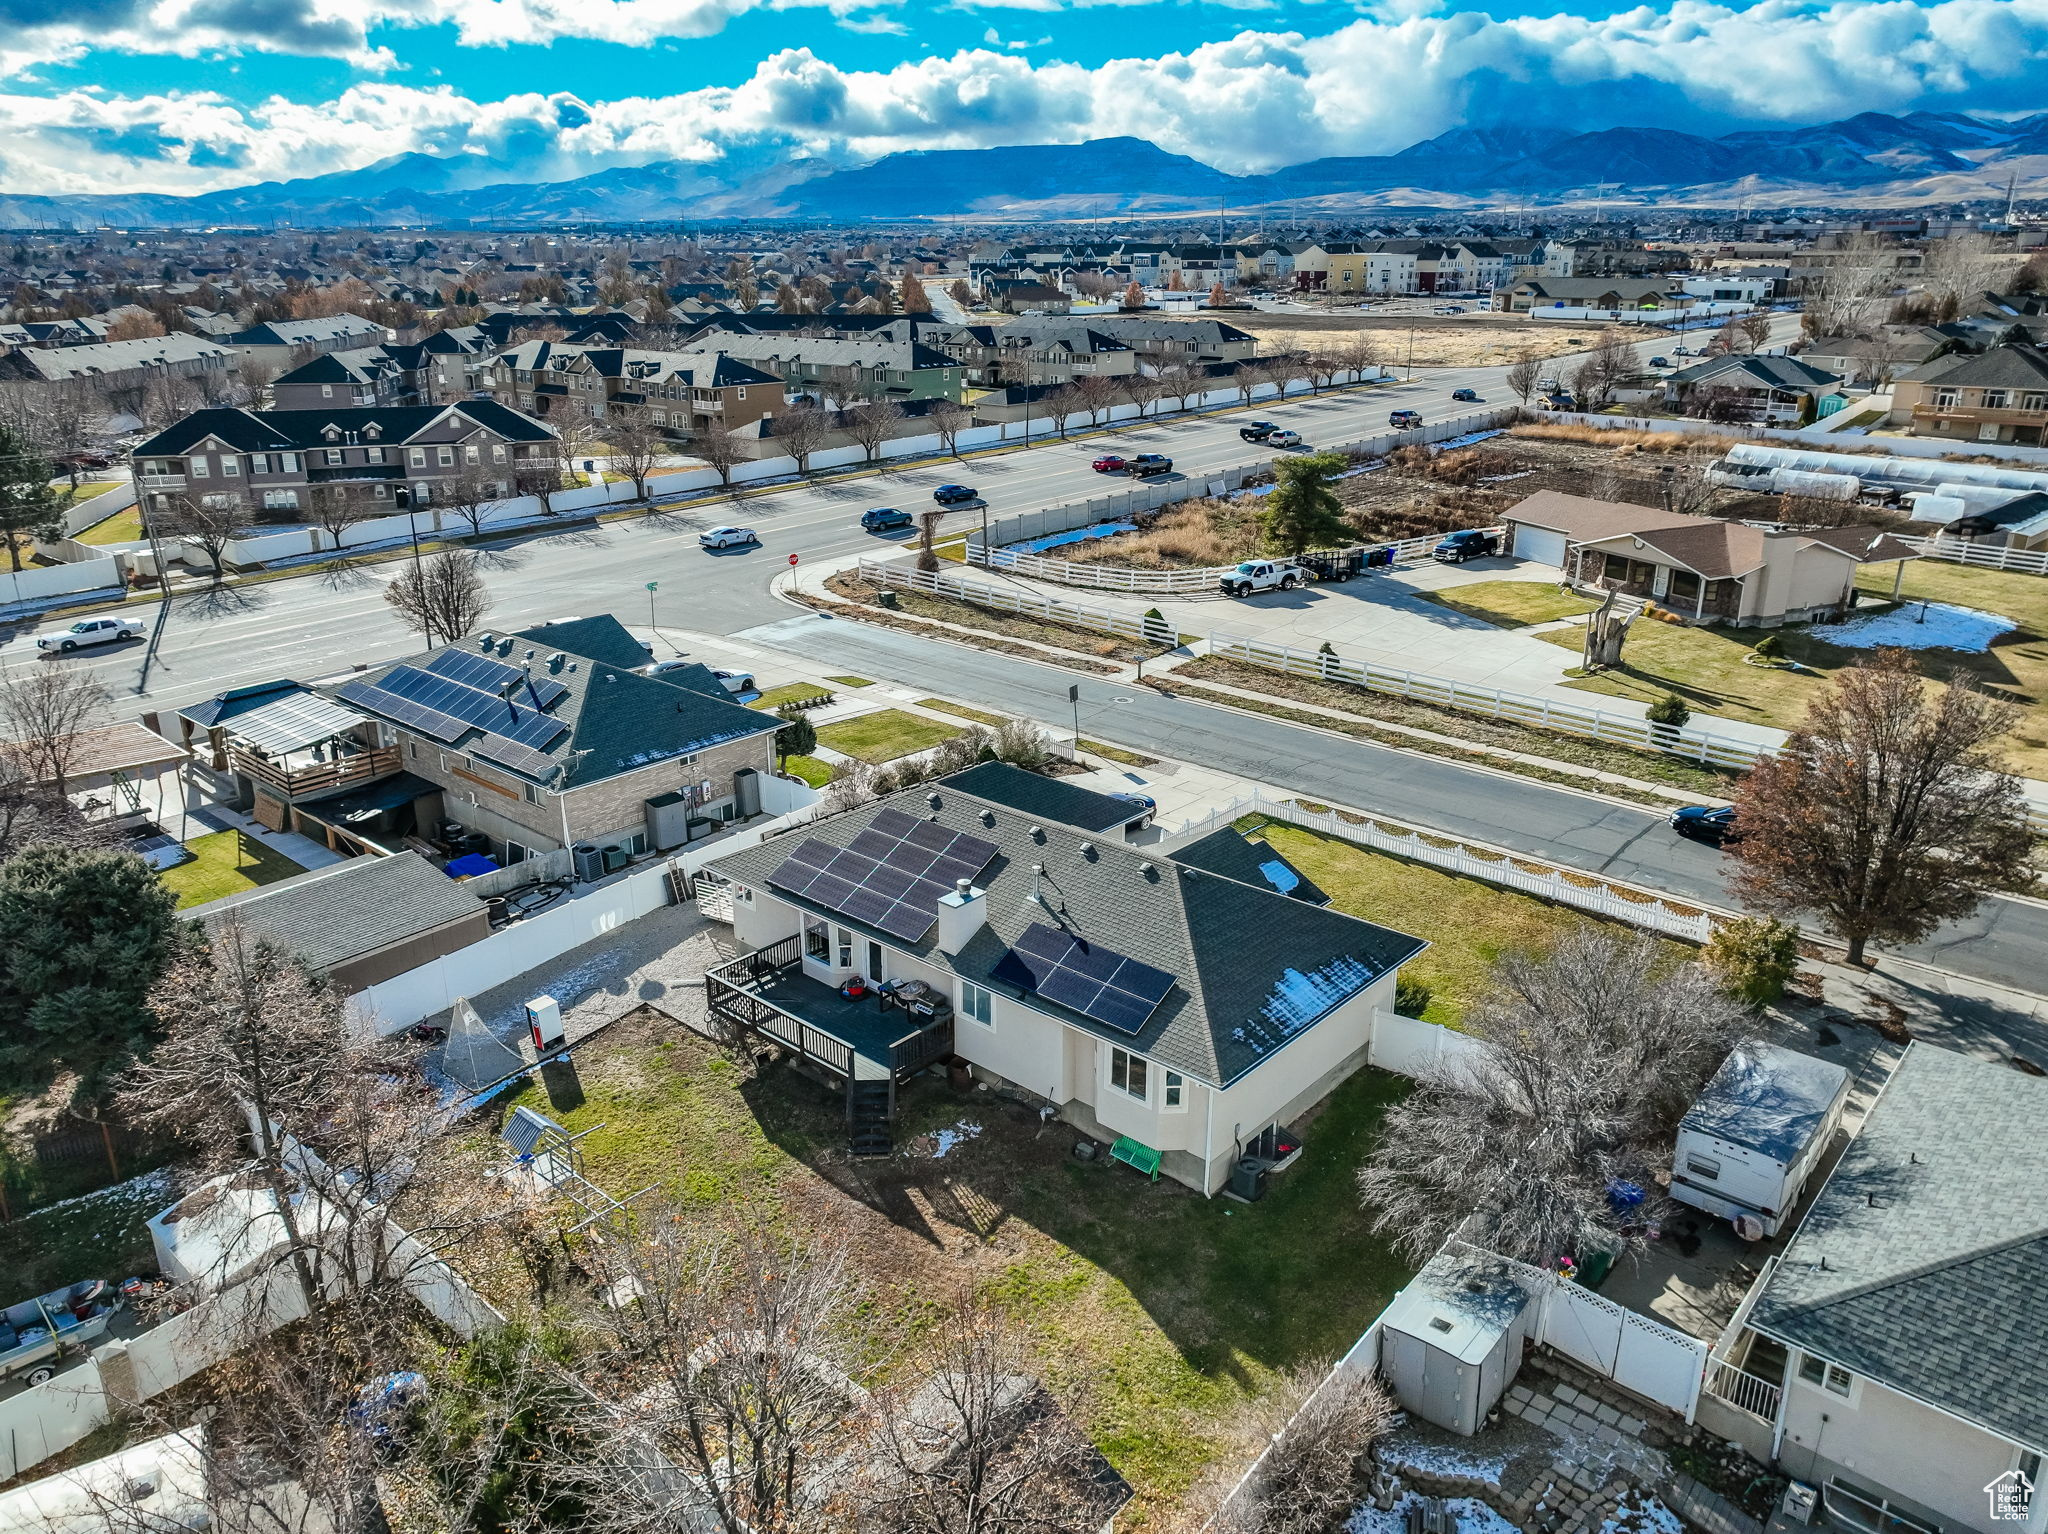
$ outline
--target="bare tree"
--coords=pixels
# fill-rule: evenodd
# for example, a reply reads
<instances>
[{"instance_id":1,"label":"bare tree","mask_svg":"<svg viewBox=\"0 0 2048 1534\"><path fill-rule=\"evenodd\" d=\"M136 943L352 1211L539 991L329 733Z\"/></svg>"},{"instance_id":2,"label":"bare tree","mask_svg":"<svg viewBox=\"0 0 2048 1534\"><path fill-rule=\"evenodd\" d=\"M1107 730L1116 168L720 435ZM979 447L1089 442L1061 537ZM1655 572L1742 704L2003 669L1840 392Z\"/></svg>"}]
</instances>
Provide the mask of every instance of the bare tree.
<instances>
[{"instance_id":1,"label":"bare tree","mask_svg":"<svg viewBox=\"0 0 2048 1534\"><path fill-rule=\"evenodd\" d=\"M1516 359L1506 371L1505 384L1525 408L1529 401L1536 391L1543 375L1544 363L1534 355L1524 354Z\"/></svg>"},{"instance_id":2,"label":"bare tree","mask_svg":"<svg viewBox=\"0 0 2048 1534\"><path fill-rule=\"evenodd\" d=\"M1357 330L1347 334L1335 348L1336 354L1341 358L1346 369L1360 376L1381 366L1382 355L1379 343L1369 331Z\"/></svg>"},{"instance_id":3,"label":"bare tree","mask_svg":"<svg viewBox=\"0 0 2048 1534\"><path fill-rule=\"evenodd\" d=\"M1990 240L1982 233L1964 232L1928 242L1922 265L1922 279L1926 290L1935 301L1937 321L1946 323L1959 317L1966 307L1996 286L2003 262L1993 251Z\"/></svg>"},{"instance_id":4,"label":"bare tree","mask_svg":"<svg viewBox=\"0 0 2048 1534\"><path fill-rule=\"evenodd\" d=\"M858 1509L864 1526L884 1534L1090 1534L1103 1527L1124 1498L1119 1487L1102 1475L1103 1461L1074 1422L1074 1403L1060 1400L1034 1377L1024 1348L1012 1327L992 1308L969 1306L934 1331L934 1339L906 1364L906 1383L876 1403L875 1452L869 1454Z\"/></svg>"},{"instance_id":5,"label":"bare tree","mask_svg":"<svg viewBox=\"0 0 2048 1534\"><path fill-rule=\"evenodd\" d=\"M1047 393L1039 402L1053 420L1061 437L1065 438L1068 433L1068 424L1072 417L1090 410L1088 401L1077 387L1070 383Z\"/></svg>"},{"instance_id":6,"label":"bare tree","mask_svg":"<svg viewBox=\"0 0 2048 1534\"><path fill-rule=\"evenodd\" d=\"M489 595L481 574L479 555L470 549L454 549L406 564L399 575L385 588L385 600L395 609L407 627L421 634L429 646L452 641L475 631L489 605Z\"/></svg>"},{"instance_id":7,"label":"bare tree","mask_svg":"<svg viewBox=\"0 0 2048 1534\"><path fill-rule=\"evenodd\" d=\"M1110 377L1093 374L1082 374L1075 377L1069 387L1074 390L1082 409L1088 413L1090 427L1099 423L1099 418L1115 404L1118 391L1116 383Z\"/></svg>"},{"instance_id":8,"label":"bare tree","mask_svg":"<svg viewBox=\"0 0 2048 1534\"><path fill-rule=\"evenodd\" d=\"M1835 257L1805 273L1800 282L1802 301L1801 329L1809 339L1863 334L1897 285L1896 256L1879 235L1866 234L1853 237L1841 251L1828 253Z\"/></svg>"},{"instance_id":9,"label":"bare tree","mask_svg":"<svg viewBox=\"0 0 2048 1534\"><path fill-rule=\"evenodd\" d=\"M973 423L973 413L966 406L946 398L934 403L925 414L925 419L940 438L943 451L949 455L958 457L958 435Z\"/></svg>"},{"instance_id":10,"label":"bare tree","mask_svg":"<svg viewBox=\"0 0 2048 1534\"><path fill-rule=\"evenodd\" d=\"M847 1506L850 1458L865 1440L868 1394L847 1372L857 1290L843 1250L812 1246L788 1247L752 1226L712 1240L678 1219L656 1216L616 1243L617 1275L635 1294L635 1303L613 1313L611 1338L599 1341L585 1376L609 1392L581 1425L562 1473L588 1512L585 1526L595 1534L679 1527L713 1527L725 1534L798 1534L827 1525Z\"/></svg>"},{"instance_id":11,"label":"bare tree","mask_svg":"<svg viewBox=\"0 0 2048 1534\"><path fill-rule=\"evenodd\" d=\"M939 560L935 546L936 533L945 513L944 508L930 508L919 513L919 551L917 559L917 569L926 573L935 573L939 567Z\"/></svg>"},{"instance_id":12,"label":"bare tree","mask_svg":"<svg viewBox=\"0 0 2048 1534\"><path fill-rule=\"evenodd\" d=\"M1157 379L1164 393L1176 401L1181 410L1192 409L1191 403L1206 392L1210 379L1200 368L1181 363L1172 363L1160 369Z\"/></svg>"},{"instance_id":13,"label":"bare tree","mask_svg":"<svg viewBox=\"0 0 2048 1534\"><path fill-rule=\"evenodd\" d=\"M1344 364L1337 356L1327 350L1314 350L1304 354L1302 366L1314 392L1319 393L1323 387L1333 386L1339 373L1344 370Z\"/></svg>"},{"instance_id":14,"label":"bare tree","mask_svg":"<svg viewBox=\"0 0 2048 1534\"><path fill-rule=\"evenodd\" d=\"M1677 1119L1743 1031L1746 1015L1698 964L1671 965L1658 942L1586 923L1567 930L1545 956L1509 955L1496 966L1493 989L1464 1025L1485 1047L1429 1075L1387 1117L1384 1133L1359 1176L1359 1189L1376 1227L1418 1262L1456 1235L1507 1257L1541 1266L1644 1246ZM1634 1203L1616 1192L1626 1187L1641 1195Z\"/></svg>"},{"instance_id":15,"label":"bare tree","mask_svg":"<svg viewBox=\"0 0 2048 1534\"><path fill-rule=\"evenodd\" d=\"M1124 401L1135 407L1138 421L1144 421L1149 407L1161 398L1162 388L1157 378L1135 368L1131 373L1114 378L1115 387Z\"/></svg>"},{"instance_id":16,"label":"bare tree","mask_svg":"<svg viewBox=\"0 0 2048 1534\"><path fill-rule=\"evenodd\" d=\"M471 536L480 536L491 513L506 497L506 483L480 464L464 462L458 465L454 472L431 480L432 506L452 515L466 525Z\"/></svg>"},{"instance_id":17,"label":"bare tree","mask_svg":"<svg viewBox=\"0 0 2048 1534\"><path fill-rule=\"evenodd\" d=\"M652 424L644 409L630 407L608 425L606 433L611 450L610 463L613 470L626 476L634 485L636 499L645 500L648 496L648 482L652 472L667 455L664 437Z\"/></svg>"},{"instance_id":18,"label":"bare tree","mask_svg":"<svg viewBox=\"0 0 2048 1534\"><path fill-rule=\"evenodd\" d=\"M309 487L309 512L312 520L328 537L331 548L338 550L342 547L344 534L352 527L374 515L370 505L354 494L351 486L342 483L314 484Z\"/></svg>"},{"instance_id":19,"label":"bare tree","mask_svg":"<svg viewBox=\"0 0 2048 1534\"><path fill-rule=\"evenodd\" d=\"M1879 326L1867 337L1857 343L1854 352L1856 360L1856 376L1849 381L1863 383L1878 391L1887 388L1894 382L1902 350L1899 335L1888 326Z\"/></svg>"},{"instance_id":20,"label":"bare tree","mask_svg":"<svg viewBox=\"0 0 2048 1534\"><path fill-rule=\"evenodd\" d=\"M830 416L816 406L806 404L791 407L772 416L774 439L786 454L794 459L799 473L808 472L810 457L823 447L831 431Z\"/></svg>"},{"instance_id":21,"label":"bare tree","mask_svg":"<svg viewBox=\"0 0 2048 1534\"><path fill-rule=\"evenodd\" d=\"M1769 342L1772 326L1770 314L1763 312L1755 312L1743 317L1739 322L1739 328L1748 344L1747 349L1751 352L1759 351Z\"/></svg>"},{"instance_id":22,"label":"bare tree","mask_svg":"<svg viewBox=\"0 0 2048 1534\"><path fill-rule=\"evenodd\" d=\"M1868 941L1914 942L1976 909L1991 890L2028 890L2035 881L2029 860L2034 843L2021 783L2002 766L1997 744L2019 718L2015 707L1978 694L1962 676L1940 685L1921 678L1905 651L1887 650L1836 677L1780 750L1751 769L1738 790L1735 887L1746 901L1769 913L1809 913L1848 945L1849 963L1862 964Z\"/></svg>"},{"instance_id":23,"label":"bare tree","mask_svg":"<svg viewBox=\"0 0 2048 1534\"><path fill-rule=\"evenodd\" d=\"M863 450L865 461L873 463L906 417L902 407L891 400L861 402L843 413L844 429Z\"/></svg>"},{"instance_id":24,"label":"bare tree","mask_svg":"<svg viewBox=\"0 0 2048 1534\"><path fill-rule=\"evenodd\" d=\"M15 675L0 686L0 753L10 758L26 781L47 786L60 797L65 794L85 743L78 737L98 721L112 702L112 694L94 674L62 667L39 667Z\"/></svg>"},{"instance_id":25,"label":"bare tree","mask_svg":"<svg viewBox=\"0 0 2048 1534\"><path fill-rule=\"evenodd\" d=\"M695 456L718 472L722 488L730 489L733 468L746 459L739 438L721 421L711 421L695 438L689 447Z\"/></svg>"},{"instance_id":26,"label":"bare tree","mask_svg":"<svg viewBox=\"0 0 2048 1534\"><path fill-rule=\"evenodd\" d=\"M1254 1398L1223 1424L1223 1447L1211 1480L1197 1488L1194 1500L1212 1519L1217 1534L1321 1534L1339 1527L1362 1500L1362 1461L1395 1422L1395 1407L1371 1370L1333 1369L1327 1361L1312 1361L1285 1371L1275 1388ZM1243 1473L1241 1486L1231 1479Z\"/></svg>"},{"instance_id":27,"label":"bare tree","mask_svg":"<svg viewBox=\"0 0 2048 1534\"><path fill-rule=\"evenodd\" d=\"M218 584L225 571L225 547L247 534L254 522L253 508L247 496L240 492L216 492L197 494L187 492L170 498L157 532L179 537L188 547L196 546L208 560L214 581Z\"/></svg>"},{"instance_id":28,"label":"bare tree","mask_svg":"<svg viewBox=\"0 0 2048 1534\"><path fill-rule=\"evenodd\" d=\"M1732 354L1745 354L1756 349L1746 330L1738 318L1730 315L1716 331L1714 345L1724 352Z\"/></svg>"}]
</instances>

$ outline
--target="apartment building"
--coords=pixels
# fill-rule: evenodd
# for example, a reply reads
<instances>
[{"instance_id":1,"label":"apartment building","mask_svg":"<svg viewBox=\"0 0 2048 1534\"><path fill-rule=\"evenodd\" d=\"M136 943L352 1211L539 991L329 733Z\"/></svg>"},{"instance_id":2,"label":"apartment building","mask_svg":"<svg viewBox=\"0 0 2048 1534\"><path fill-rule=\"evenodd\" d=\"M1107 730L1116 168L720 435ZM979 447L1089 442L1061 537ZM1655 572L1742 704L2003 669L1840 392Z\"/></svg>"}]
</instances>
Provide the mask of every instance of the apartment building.
<instances>
[{"instance_id":1,"label":"apartment building","mask_svg":"<svg viewBox=\"0 0 2048 1534\"><path fill-rule=\"evenodd\" d=\"M49 385L84 385L112 397L138 396L153 380L164 378L215 378L225 383L236 365L235 351L209 339L179 333L127 340L88 342L21 348L0 353L0 380Z\"/></svg>"},{"instance_id":2,"label":"apartment building","mask_svg":"<svg viewBox=\"0 0 2048 1534\"><path fill-rule=\"evenodd\" d=\"M498 400L540 419L570 414L592 420L621 419L634 412L667 436L683 437L706 430L714 422L736 431L781 408L784 394L781 377L730 354L721 341L705 351L662 352L611 346L588 347L546 340L530 341L498 355L489 367L491 391Z\"/></svg>"},{"instance_id":3,"label":"apartment building","mask_svg":"<svg viewBox=\"0 0 2048 1534\"><path fill-rule=\"evenodd\" d=\"M245 360L269 370L273 375L284 372L308 355L361 347L387 341L392 338L383 326L358 315L345 314L314 319L291 319L268 322L226 335L220 341Z\"/></svg>"},{"instance_id":4,"label":"apartment building","mask_svg":"<svg viewBox=\"0 0 2048 1534\"><path fill-rule=\"evenodd\" d=\"M687 352L730 358L781 380L790 393L814 393L833 405L868 399L903 401L942 398L961 401L966 373L960 360L921 341L848 337L718 333L703 336L688 344Z\"/></svg>"}]
</instances>

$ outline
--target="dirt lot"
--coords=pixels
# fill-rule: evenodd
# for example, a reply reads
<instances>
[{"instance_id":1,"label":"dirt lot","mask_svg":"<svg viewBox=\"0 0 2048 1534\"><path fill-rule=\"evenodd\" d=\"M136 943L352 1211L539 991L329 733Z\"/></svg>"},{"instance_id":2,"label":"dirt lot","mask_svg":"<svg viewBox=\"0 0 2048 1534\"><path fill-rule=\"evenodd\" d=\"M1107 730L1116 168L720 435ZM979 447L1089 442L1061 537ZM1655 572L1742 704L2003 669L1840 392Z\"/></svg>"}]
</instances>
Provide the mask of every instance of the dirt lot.
<instances>
[{"instance_id":1,"label":"dirt lot","mask_svg":"<svg viewBox=\"0 0 2048 1534\"><path fill-rule=\"evenodd\" d=\"M1460 367L1505 365L1524 353L1545 357L1561 355L1589 347L1602 331L1601 325L1530 321L1518 316L1477 313L1459 317L1405 316L1374 317L1369 311L1339 310L1324 314L1231 311L1228 322L1259 337L1263 348L1313 350L1352 333L1369 332L1380 345L1387 365L1405 366L1412 330L1415 365Z\"/></svg>"}]
</instances>

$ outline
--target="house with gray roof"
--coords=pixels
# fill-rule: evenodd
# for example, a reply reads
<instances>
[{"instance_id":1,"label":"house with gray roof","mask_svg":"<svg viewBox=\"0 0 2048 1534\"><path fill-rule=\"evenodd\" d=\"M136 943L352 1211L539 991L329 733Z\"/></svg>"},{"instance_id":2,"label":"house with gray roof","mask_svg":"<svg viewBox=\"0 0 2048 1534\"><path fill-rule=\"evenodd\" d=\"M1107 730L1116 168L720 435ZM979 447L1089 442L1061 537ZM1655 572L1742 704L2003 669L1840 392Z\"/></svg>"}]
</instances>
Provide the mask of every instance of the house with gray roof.
<instances>
[{"instance_id":1,"label":"house with gray roof","mask_svg":"<svg viewBox=\"0 0 2048 1534\"><path fill-rule=\"evenodd\" d=\"M1768 424L1796 423L1805 408L1818 409L1818 399L1841 392L1842 375L1789 356L1725 353L1679 370L1664 378L1664 403L1672 409L1700 411L1702 397L1711 397L1720 402L1718 418L1751 420Z\"/></svg>"},{"instance_id":2,"label":"house with gray roof","mask_svg":"<svg viewBox=\"0 0 2048 1534\"><path fill-rule=\"evenodd\" d=\"M716 861L713 871L731 884L734 938L745 953L706 976L709 1013L734 1036L763 1035L845 1088L854 1153L887 1152L896 1084L952 1055L981 1080L1028 1098L1109 1146L1115 1158L1213 1194L1240 1160L1365 1064L1375 1010L1391 1010L1398 969L1427 946L1420 940L1296 897L1274 873L1223 861L1212 847L1185 861L1166 843L1141 848L1122 841L1116 808L1093 813L1064 796L1032 799L983 767L880 800Z\"/></svg>"},{"instance_id":3,"label":"house with gray roof","mask_svg":"<svg viewBox=\"0 0 2048 1534\"><path fill-rule=\"evenodd\" d=\"M2048 1255L2048 1080L1923 1043L1913 1043L1781 1255L1764 1269L1738 1315L1738 1334L1718 1354L1740 1362L1735 1371L1709 1364L1708 1390L1755 1422L1754 1451L1767 1444L1781 1471L1818 1489L1825 1522L1869 1534L1926 1534L1971 1528L1989 1534L2037 1533L2048 1521L2048 1502L2014 1508L2020 1478L2037 1486L2048 1439Z\"/></svg>"}]
</instances>

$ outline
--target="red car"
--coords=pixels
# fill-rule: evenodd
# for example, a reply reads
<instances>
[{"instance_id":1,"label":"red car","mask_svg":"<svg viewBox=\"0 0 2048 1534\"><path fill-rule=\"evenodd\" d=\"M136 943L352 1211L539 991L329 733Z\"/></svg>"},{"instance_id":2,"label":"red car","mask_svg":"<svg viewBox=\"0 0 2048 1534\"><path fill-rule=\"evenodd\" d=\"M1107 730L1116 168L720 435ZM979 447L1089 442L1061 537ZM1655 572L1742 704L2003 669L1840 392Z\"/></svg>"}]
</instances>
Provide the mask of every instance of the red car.
<instances>
[{"instance_id":1,"label":"red car","mask_svg":"<svg viewBox=\"0 0 2048 1534\"><path fill-rule=\"evenodd\" d=\"M1105 473L1123 472L1129 468L1129 463L1124 457L1113 455L1105 455L1094 460L1092 466L1096 472Z\"/></svg>"}]
</instances>

